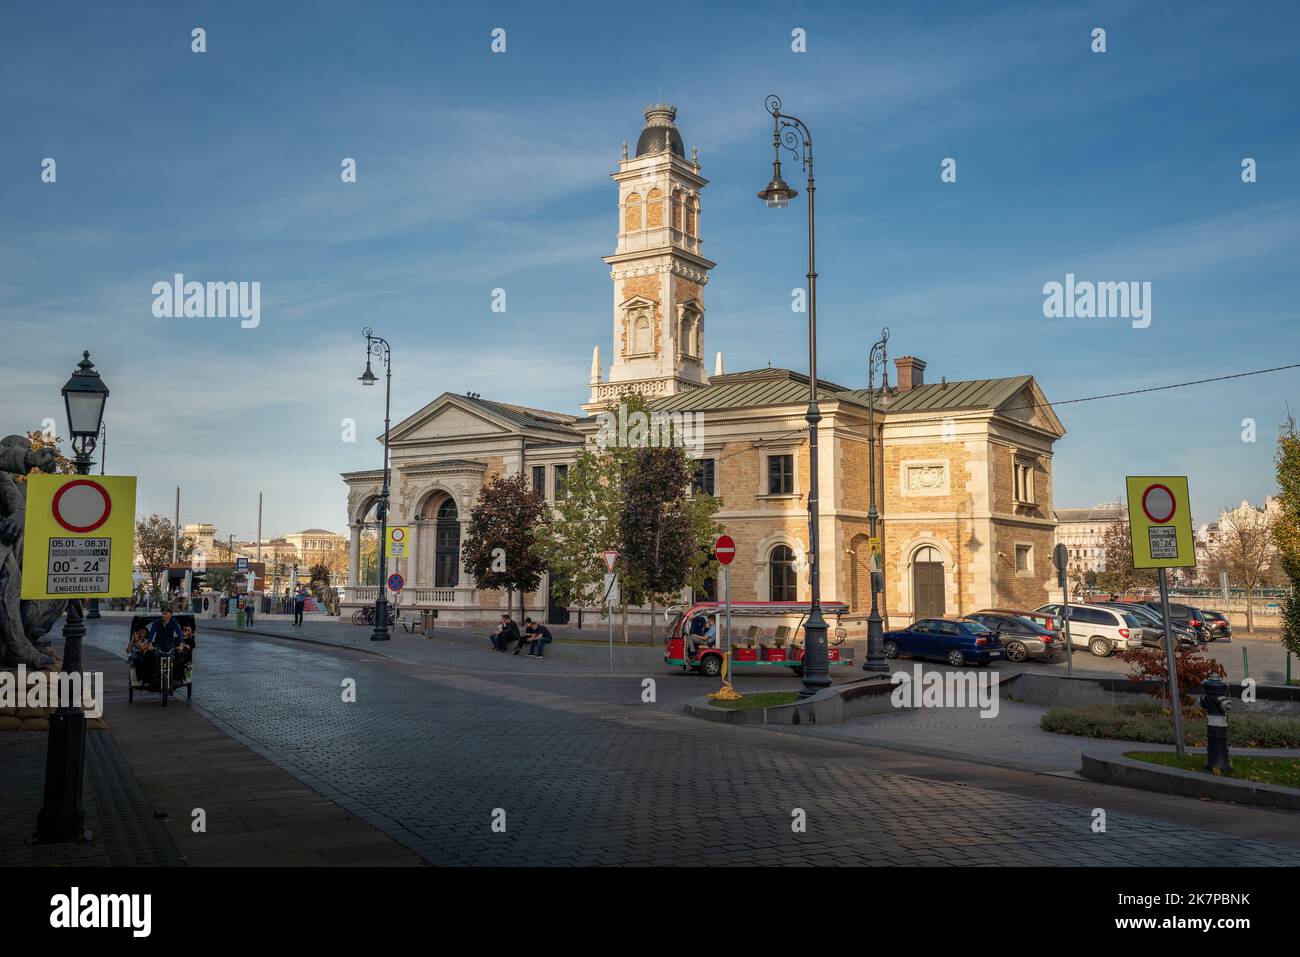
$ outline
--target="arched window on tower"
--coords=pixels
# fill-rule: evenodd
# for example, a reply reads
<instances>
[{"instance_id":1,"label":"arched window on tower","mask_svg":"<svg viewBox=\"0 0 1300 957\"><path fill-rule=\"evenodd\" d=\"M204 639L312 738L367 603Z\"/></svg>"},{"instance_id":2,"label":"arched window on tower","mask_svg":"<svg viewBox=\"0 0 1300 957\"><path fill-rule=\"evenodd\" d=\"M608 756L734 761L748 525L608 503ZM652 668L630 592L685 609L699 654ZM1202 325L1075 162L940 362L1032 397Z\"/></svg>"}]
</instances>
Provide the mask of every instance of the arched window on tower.
<instances>
[{"instance_id":1,"label":"arched window on tower","mask_svg":"<svg viewBox=\"0 0 1300 957\"><path fill-rule=\"evenodd\" d=\"M690 198L689 213L689 219L687 232L690 237L695 239L699 239L699 200L697 195Z\"/></svg>"},{"instance_id":2,"label":"arched window on tower","mask_svg":"<svg viewBox=\"0 0 1300 957\"><path fill-rule=\"evenodd\" d=\"M624 205L624 232L630 232L642 229L641 196L634 192L628 195Z\"/></svg>"},{"instance_id":3,"label":"arched window on tower","mask_svg":"<svg viewBox=\"0 0 1300 957\"><path fill-rule=\"evenodd\" d=\"M648 193L646 199L646 229L661 228L664 224L664 217L663 194L658 188L652 188Z\"/></svg>"},{"instance_id":4,"label":"arched window on tower","mask_svg":"<svg viewBox=\"0 0 1300 957\"><path fill-rule=\"evenodd\" d=\"M678 232L683 232L684 228L684 218L685 194L683 190L679 189L675 189L672 194L672 228Z\"/></svg>"},{"instance_id":5,"label":"arched window on tower","mask_svg":"<svg viewBox=\"0 0 1300 957\"><path fill-rule=\"evenodd\" d=\"M787 545L778 545L769 552L769 560L770 602L792 602L797 600L798 585L796 563L793 551Z\"/></svg>"}]
</instances>

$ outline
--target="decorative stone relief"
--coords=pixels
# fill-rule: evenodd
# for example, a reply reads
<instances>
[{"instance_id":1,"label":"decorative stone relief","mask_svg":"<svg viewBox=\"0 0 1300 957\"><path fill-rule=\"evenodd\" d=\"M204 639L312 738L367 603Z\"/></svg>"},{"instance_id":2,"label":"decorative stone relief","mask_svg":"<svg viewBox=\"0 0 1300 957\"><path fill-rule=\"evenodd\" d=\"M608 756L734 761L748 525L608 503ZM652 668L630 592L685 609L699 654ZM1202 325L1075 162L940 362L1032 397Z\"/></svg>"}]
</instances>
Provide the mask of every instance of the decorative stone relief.
<instances>
[{"instance_id":1,"label":"decorative stone relief","mask_svg":"<svg viewBox=\"0 0 1300 957\"><path fill-rule=\"evenodd\" d=\"M905 496L943 496L950 493L949 462L945 460L904 460L901 464L900 486Z\"/></svg>"}]
</instances>

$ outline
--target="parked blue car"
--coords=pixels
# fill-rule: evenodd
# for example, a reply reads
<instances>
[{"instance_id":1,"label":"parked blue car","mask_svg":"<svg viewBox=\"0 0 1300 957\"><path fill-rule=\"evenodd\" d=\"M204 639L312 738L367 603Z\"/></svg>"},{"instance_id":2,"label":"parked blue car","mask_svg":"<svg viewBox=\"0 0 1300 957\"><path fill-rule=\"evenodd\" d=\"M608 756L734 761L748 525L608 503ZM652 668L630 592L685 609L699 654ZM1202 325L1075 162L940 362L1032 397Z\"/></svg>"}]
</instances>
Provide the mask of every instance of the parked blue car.
<instances>
[{"instance_id":1,"label":"parked blue car","mask_svg":"<svg viewBox=\"0 0 1300 957\"><path fill-rule=\"evenodd\" d=\"M886 632L884 636L885 656L893 659L902 654L917 658L941 660L957 668L967 663L985 665L1004 657L1004 646L997 634L978 622L929 618L916 621L906 629Z\"/></svg>"}]
</instances>

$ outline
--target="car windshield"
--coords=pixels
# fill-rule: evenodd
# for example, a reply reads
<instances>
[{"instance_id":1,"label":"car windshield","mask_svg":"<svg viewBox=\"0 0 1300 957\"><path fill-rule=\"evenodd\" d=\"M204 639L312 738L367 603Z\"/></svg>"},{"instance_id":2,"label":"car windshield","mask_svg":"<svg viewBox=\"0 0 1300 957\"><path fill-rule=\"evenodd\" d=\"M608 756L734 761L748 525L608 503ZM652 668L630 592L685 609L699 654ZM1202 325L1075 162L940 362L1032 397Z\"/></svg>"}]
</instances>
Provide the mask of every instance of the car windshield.
<instances>
[{"instance_id":1,"label":"car windshield","mask_svg":"<svg viewBox=\"0 0 1300 957\"><path fill-rule=\"evenodd\" d=\"M1128 627L1133 628L1140 628L1141 626L1136 616L1128 613L1121 613Z\"/></svg>"},{"instance_id":2,"label":"car windshield","mask_svg":"<svg viewBox=\"0 0 1300 957\"><path fill-rule=\"evenodd\" d=\"M973 634L981 634L990 633L991 629L978 622L972 621L966 621L962 623L967 632Z\"/></svg>"}]
</instances>

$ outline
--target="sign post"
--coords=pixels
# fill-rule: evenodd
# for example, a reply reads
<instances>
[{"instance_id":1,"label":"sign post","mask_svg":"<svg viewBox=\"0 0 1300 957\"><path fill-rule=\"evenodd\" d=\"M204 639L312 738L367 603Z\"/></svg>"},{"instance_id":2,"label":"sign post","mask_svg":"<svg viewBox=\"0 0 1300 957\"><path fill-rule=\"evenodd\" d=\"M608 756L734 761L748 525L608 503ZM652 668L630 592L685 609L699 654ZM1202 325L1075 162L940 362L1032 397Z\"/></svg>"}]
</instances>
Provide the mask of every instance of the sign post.
<instances>
[{"instance_id":1,"label":"sign post","mask_svg":"<svg viewBox=\"0 0 1300 957\"><path fill-rule=\"evenodd\" d=\"M133 586L135 491L135 476L87 476L32 473L27 480L21 596L24 600L129 597Z\"/></svg>"},{"instance_id":2,"label":"sign post","mask_svg":"<svg viewBox=\"0 0 1300 957\"><path fill-rule=\"evenodd\" d=\"M608 644L609 650L609 661L610 673L614 672L613 631L613 607L620 597L617 577L614 571L619 555L618 551L610 549L603 552L603 556L607 569L607 573L605 577L605 591L604 600L609 628Z\"/></svg>"},{"instance_id":3,"label":"sign post","mask_svg":"<svg viewBox=\"0 0 1300 957\"><path fill-rule=\"evenodd\" d=\"M736 552L735 542L729 535L721 534L715 542L715 556L722 569L724 577L724 609L726 660L729 667L733 659L730 590L730 567ZM734 688L734 677L732 683Z\"/></svg>"},{"instance_id":4,"label":"sign post","mask_svg":"<svg viewBox=\"0 0 1300 957\"><path fill-rule=\"evenodd\" d=\"M386 533L387 542L386 553L388 558L405 558L409 553L409 526L388 526Z\"/></svg>"},{"instance_id":5,"label":"sign post","mask_svg":"<svg viewBox=\"0 0 1300 957\"><path fill-rule=\"evenodd\" d=\"M1167 569L1171 567L1195 567L1195 555L1187 477L1183 476L1127 476L1126 483L1134 568L1157 568L1158 572L1173 727L1177 753L1180 759L1185 756L1174 643L1171 631L1168 594Z\"/></svg>"}]
</instances>

